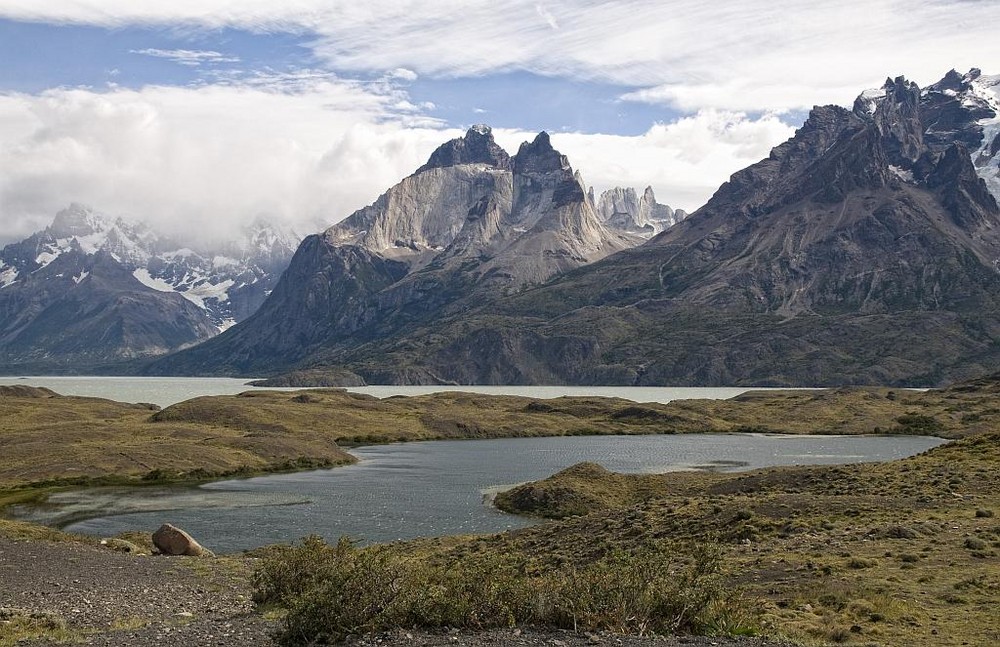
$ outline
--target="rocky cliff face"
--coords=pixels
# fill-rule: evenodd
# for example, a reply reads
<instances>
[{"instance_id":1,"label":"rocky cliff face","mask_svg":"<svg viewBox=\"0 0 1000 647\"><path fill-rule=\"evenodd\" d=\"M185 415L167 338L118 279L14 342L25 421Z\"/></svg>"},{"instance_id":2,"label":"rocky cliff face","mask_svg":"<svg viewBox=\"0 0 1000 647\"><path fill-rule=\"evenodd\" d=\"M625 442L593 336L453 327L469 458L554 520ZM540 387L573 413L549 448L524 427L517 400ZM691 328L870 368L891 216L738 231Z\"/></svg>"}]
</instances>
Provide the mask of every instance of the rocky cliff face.
<instances>
[{"instance_id":1,"label":"rocky cliff face","mask_svg":"<svg viewBox=\"0 0 1000 647\"><path fill-rule=\"evenodd\" d=\"M319 351L332 352L396 334L399 330L447 312L462 312L502 294L511 294L640 243L642 239L632 233L604 225L587 196L581 179L544 133L523 144L513 158L494 143L490 128L476 125L462 138L447 142L433 152L427 164L379 197L376 201L302 244L284 279L255 318L215 341L158 364L152 371L268 371L281 362L298 361Z\"/></svg>"},{"instance_id":2,"label":"rocky cliff face","mask_svg":"<svg viewBox=\"0 0 1000 647\"><path fill-rule=\"evenodd\" d=\"M997 118L996 84L974 70L967 75L950 74L932 87L921 89L901 78L888 80L882 89L861 95L852 110L833 106L817 107L792 139L774 149L768 158L733 175L703 208L648 242L458 318L443 318L400 339L355 351L345 358L367 376L391 380L438 379L462 382L669 384L831 384L854 383L936 384L986 371L998 360L1000 299L1000 211L989 189L995 162L990 131ZM392 370L403 363L411 366L404 374Z\"/></svg>"},{"instance_id":3,"label":"rocky cliff face","mask_svg":"<svg viewBox=\"0 0 1000 647\"><path fill-rule=\"evenodd\" d=\"M270 347L290 348L286 366L333 372L373 383L492 383L837 385L848 383L932 385L993 371L1000 356L1000 213L994 193L997 161L998 82L975 71L952 74L923 90L900 77L860 96L852 108L817 106L794 136L761 161L733 175L700 210L639 246L629 248L621 229L636 231L652 213L653 196L645 201L624 189L595 201L543 135L508 160L484 155L482 143L450 146L435 159L476 162L426 168L386 194L378 203L309 244L316 259L353 257L309 290L290 285L261 309L273 317L268 329L284 326L283 339ZM261 343L268 333L247 323L197 349L175 356L167 368L218 366L218 357L233 358L226 371L272 368L283 359ZM318 300L323 286L354 299L349 310L325 304L299 323L279 316ZM438 176L449 178L427 211L413 191L433 196ZM417 214L396 222L397 203Z\"/></svg>"},{"instance_id":4,"label":"rocky cliff face","mask_svg":"<svg viewBox=\"0 0 1000 647\"><path fill-rule=\"evenodd\" d=\"M666 205L659 204L656 200L652 187L647 186L641 197L636 193L635 189L618 187L603 192L595 205L602 222L610 229L626 232L646 238L650 238L683 220L688 215L682 210L675 210Z\"/></svg>"},{"instance_id":5,"label":"rocky cliff face","mask_svg":"<svg viewBox=\"0 0 1000 647\"><path fill-rule=\"evenodd\" d=\"M207 339L253 313L270 292L290 258L297 241L258 221L229 242L196 250L176 243L141 224L110 218L79 204L59 212L50 227L0 251L0 366L13 370L17 367L33 367L37 370L81 370L122 360L161 354Z\"/></svg>"}]
</instances>

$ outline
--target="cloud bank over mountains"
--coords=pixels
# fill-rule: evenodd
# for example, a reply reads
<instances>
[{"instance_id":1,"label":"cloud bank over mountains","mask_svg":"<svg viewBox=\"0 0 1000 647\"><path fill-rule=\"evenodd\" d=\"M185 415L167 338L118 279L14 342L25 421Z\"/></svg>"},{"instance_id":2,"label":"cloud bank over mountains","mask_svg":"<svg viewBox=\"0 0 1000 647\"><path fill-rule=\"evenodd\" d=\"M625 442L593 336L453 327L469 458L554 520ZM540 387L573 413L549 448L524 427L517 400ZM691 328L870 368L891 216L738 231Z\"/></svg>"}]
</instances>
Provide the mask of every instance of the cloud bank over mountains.
<instances>
[{"instance_id":1,"label":"cloud bank over mountains","mask_svg":"<svg viewBox=\"0 0 1000 647\"><path fill-rule=\"evenodd\" d=\"M222 43L187 47L142 47L122 54L205 71L199 82L185 85L55 87L36 94L0 89L0 211L7 243L37 229L70 201L88 202L107 212L171 223L180 230L220 236L231 223L263 215L310 230L338 221L421 164L436 146L471 124L443 122L431 101L413 99L409 87L423 78L460 80L517 71L578 82L621 85L618 102L663 107L663 118L635 136L578 129L553 133L553 142L595 187L653 185L662 202L688 210L698 207L729 174L766 155L771 147L788 137L806 109L821 103L849 104L859 90L905 70L921 85L937 79L949 68L985 67L999 59L1000 4L970 0L906 2L895 0L809 4L788 0L706 4L690 0L566 0L509 2L500 13L492 2L407 1L367 3L348 1L180 0L169 3L137 3L126 0L0 0L0 19L116 29L137 25L183 33L230 29L301 34L313 60L310 69L282 70L247 66ZM496 129L497 138L510 152L535 133Z\"/></svg>"},{"instance_id":2,"label":"cloud bank over mountains","mask_svg":"<svg viewBox=\"0 0 1000 647\"><path fill-rule=\"evenodd\" d=\"M413 110L391 95L374 94L353 84L323 81L291 93L244 85L196 87L151 87L135 90L56 89L37 95L0 95L0 211L5 223L3 243L17 240L46 225L54 213L71 201L87 203L109 213L149 220L180 235L223 237L234 224L260 216L291 225L303 233L320 230L372 201L384 190L422 164L434 148L463 131L430 124L411 124ZM696 207L731 171L762 157L773 144L789 136L792 129L772 116L752 120L739 113L706 111L667 125L655 125L641 137L557 133L554 142L599 190L616 185L653 186L673 207ZM536 133L497 129L498 141L511 152Z\"/></svg>"}]
</instances>

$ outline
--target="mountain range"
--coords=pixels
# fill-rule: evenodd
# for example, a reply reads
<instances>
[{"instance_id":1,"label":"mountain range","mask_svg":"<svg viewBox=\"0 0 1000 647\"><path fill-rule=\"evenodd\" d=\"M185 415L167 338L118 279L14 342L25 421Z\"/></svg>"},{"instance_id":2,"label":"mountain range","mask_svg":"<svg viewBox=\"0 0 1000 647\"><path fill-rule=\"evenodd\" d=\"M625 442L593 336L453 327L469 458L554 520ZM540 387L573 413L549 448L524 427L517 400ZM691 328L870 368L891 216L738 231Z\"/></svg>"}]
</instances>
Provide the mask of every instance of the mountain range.
<instances>
[{"instance_id":1,"label":"mountain range","mask_svg":"<svg viewBox=\"0 0 1000 647\"><path fill-rule=\"evenodd\" d=\"M497 145L488 126L478 126L435 150L426 163L370 204L319 234L305 237L259 309L237 306L238 288L253 282L232 280L223 299L182 279L189 274L135 261L112 243L87 258L109 257L148 293L206 305L193 311L182 303L176 323L207 316L213 328L147 345L158 352L224 332L164 357L128 367L148 374L271 375L286 383L730 385L735 384L818 386L844 384L934 385L992 372L1000 355L1000 78L972 70L964 75L954 71L924 89L900 76L860 95L851 108L817 105L791 139L774 148L768 157L732 175L702 208L689 215L657 203L651 189L615 188L597 196L543 132L512 155ZM28 254L2 255L0 306L48 267L89 249L86 233L53 261L37 240ZM58 275L81 285L98 270L71 266ZM219 275L201 286L220 286L228 280ZM68 237L46 232L48 245Z\"/></svg>"},{"instance_id":2,"label":"mountain range","mask_svg":"<svg viewBox=\"0 0 1000 647\"><path fill-rule=\"evenodd\" d=\"M849 383L931 385L990 372L1000 358L1000 212L996 200L1000 146L1000 79L972 70L964 75L953 71L926 89L899 77L859 96L853 107L817 106L790 140L774 148L767 158L734 174L702 208L639 245L630 244L641 228L640 209L614 208L615 194L595 200L543 132L509 159L481 127L441 147L424 166L374 203L318 236L307 237L271 297L254 316L211 341L154 363L153 372L204 373L287 373L336 383L826 385Z\"/></svg>"},{"instance_id":3,"label":"mountain range","mask_svg":"<svg viewBox=\"0 0 1000 647\"><path fill-rule=\"evenodd\" d=\"M113 366L122 361L162 354L208 339L252 314L267 297L292 257L300 238L262 221L253 222L227 242L190 249L142 224L107 216L76 203L57 214L51 226L0 251L0 367L10 371L87 371Z\"/></svg>"},{"instance_id":4,"label":"mountain range","mask_svg":"<svg viewBox=\"0 0 1000 647\"><path fill-rule=\"evenodd\" d=\"M490 128L476 125L462 137L447 142L433 152L427 163L368 205L321 234L306 237L271 297L246 323L201 346L159 361L152 370L214 373L265 374L335 348L357 347L396 335L416 324L472 311L504 295L511 295L641 243L686 215L659 204L648 187L640 198L633 189L611 189L595 202L593 193L543 132L511 157L495 142Z\"/></svg>"}]
</instances>

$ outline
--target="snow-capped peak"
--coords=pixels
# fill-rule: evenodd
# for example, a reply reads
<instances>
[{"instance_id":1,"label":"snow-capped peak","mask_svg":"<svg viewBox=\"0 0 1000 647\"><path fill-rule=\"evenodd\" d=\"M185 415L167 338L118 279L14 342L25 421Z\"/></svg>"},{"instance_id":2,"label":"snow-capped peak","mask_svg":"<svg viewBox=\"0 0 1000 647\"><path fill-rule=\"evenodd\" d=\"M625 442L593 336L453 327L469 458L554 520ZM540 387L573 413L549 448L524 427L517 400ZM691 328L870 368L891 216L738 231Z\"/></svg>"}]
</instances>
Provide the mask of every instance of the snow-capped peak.
<instances>
[{"instance_id":1,"label":"snow-capped peak","mask_svg":"<svg viewBox=\"0 0 1000 647\"><path fill-rule=\"evenodd\" d=\"M870 115L874 114L875 110L882 99L886 97L886 87L880 87L864 90L857 98L855 102L855 110Z\"/></svg>"},{"instance_id":2,"label":"snow-capped peak","mask_svg":"<svg viewBox=\"0 0 1000 647\"><path fill-rule=\"evenodd\" d=\"M55 217L52 224L47 230L55 238L87 237L104 232L111 227L111 219L103 214L95 212L91 207L77 203L73 203L69 207L58 212Z\"/></svg>"},{"instance_id":3,"label":"snow-capped peak","mask_svg":"<svg viewBox=\"0 0 1000 647\"><path fill-rule=\"evenodd\" d=\"M174 292L203 309L222 330L252 313L271 290L290 260L301 238L289 230L259 218L239 230L234 238L222 244L191 244L184 246L157 232L144 223L109 217L83 205L75 204L59 212L50 226L19 243L14 243L0 250L0 289L13 285L29 274L40 280L62 280L68 276L78 285L92 273L98 254L111 259L133 276L139 284L161 292ZM60 270L46 270L56 259L71 253L72 274L66 272L64 263L59 264Z\"/></svg>"}]
</instances>

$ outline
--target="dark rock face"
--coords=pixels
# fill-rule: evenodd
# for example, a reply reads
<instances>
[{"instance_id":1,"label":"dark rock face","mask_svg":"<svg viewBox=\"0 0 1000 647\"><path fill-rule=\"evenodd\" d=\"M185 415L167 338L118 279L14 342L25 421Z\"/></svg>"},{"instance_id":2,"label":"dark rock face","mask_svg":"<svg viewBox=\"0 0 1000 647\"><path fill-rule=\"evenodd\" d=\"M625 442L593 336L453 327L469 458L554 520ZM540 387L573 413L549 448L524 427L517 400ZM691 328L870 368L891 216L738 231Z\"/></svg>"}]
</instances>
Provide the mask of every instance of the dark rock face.
<instances>
[{"instance_id":1,"label":"dark rock face","mask_svg":"<svg viewBox=\"0 0 1000 647\"><path fill-rule=\"evenodd\" d=\"M144 287L109 254L85 255L79 252L68 252L53 261L40 272L32 273L0 291L0 368L82 372L104 364L160 354L206 339L216 333L215 327L199 308L178 294L159 292Z\"/></svg>"},{"instance_id":2,"label":"dark rock face","mask_svg":"<svg viewBox=\"0 0 1000 647\"><path fill-rule=\"evenodd\" d=\"M478 125L469 129L464 137L452 140L442 145L432 153L427 163L418 169L416 174L434 168L442 168L467 164L484 164L503 170L509 170L511 166L511 160L508 154L494 141L491 130L488 126Z\"/></svg>"},{"instance_id":3,"label":"dark rock face","mask_svg":"<svg viewBox=\"0 0 1000 647\"><path fill-rule=\"evenodd\" d=\"M520 174L543 174L568 169L569 165L568 159L553 148L548 133L543 131L531 142L523 142L513 160L514 170Z\"/></svg>"},{"instance_id":4,"label":"dark rock face","mask_svg":"<svg viewBox=\"0 0 1000 647\"><path fill-rule=\"evenodd\" d=\"M183 371L199 374L250 374L272 364L301 360L318 345L337 333L346 337L356 334L362 338L371 333L366 327L374 314L367 305L371 297L400 279L406 272L406 264L380 257L360 247L330 245L320 234L305 238L269 299L244 325L238 325L188 352L165 358L156 366L169 374L182 361Z\"/></svg>"},{"instance_id":5,"label":"dark rock face","mask_svg":"<svg viewBox=\"0 0 1000 647\"><path fill-rule=\"evenodd\" d=\"M774 149L768 158L734 175L702 209L647 243L561 277L540 288L496 303L462 321L445 320L406 339L413 346L438 336L450 340L440 346L424 345L420 362L433 374L463 382L670 384L743 384L936 383L977 373L996 360L1000 282L994 263L1000 256L1000 212L968 152L984 145L980 120L993 116L975 96L960 96L972 77L950 77L943 82L959 88L957 97L933 89L923 92L901 78L888 82L878 97L858 100L855 110L818 106L792 139ZM406 356L399 342L383 347L397 363Z\"/></svg>"},{"instance_id":6,"label":"dark rock face","mask_svg":"<svg viewBox=\"0 0 1000 647\"><path fill-rule=\"evenodd\" d=\"M373 344L448 313L462 313L504 294L514 293L641 242L642 238L604 226L565 156L554 150L546 133L523 145L513 161L494 143L489 128L478 128L434 151L429 162L366 207L324 232L303 242L274 293L252 318L208 343L164 360L149 369L154 372L268 372L295 365L309 369L312 363L327 362L365 344ZM436 379L420 372L420 379Z\"/></svg>"},{"instance_id":7,"label":"dark rock face","mask_svg":"<svg viewBox=\"0 0 1000 647\"><path fill-rule=\"evenodd\" d=\"M923 151L923 124L920 113L920 88L914 83L906 81L904 77L898 77L894 80L888 78L884 86L885 98L876 111L875 118L883 146L890 158L900 158L912 162L917 160Z\"/></svg>"}]
</instances>

